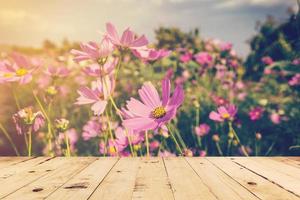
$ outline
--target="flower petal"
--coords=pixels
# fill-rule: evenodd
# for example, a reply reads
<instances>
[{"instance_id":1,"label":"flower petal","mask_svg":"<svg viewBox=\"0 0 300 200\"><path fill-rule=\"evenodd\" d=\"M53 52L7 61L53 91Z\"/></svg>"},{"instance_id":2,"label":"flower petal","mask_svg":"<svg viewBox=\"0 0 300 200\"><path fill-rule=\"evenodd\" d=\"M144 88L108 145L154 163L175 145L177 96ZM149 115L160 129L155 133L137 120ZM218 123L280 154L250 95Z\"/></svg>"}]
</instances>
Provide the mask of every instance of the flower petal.
<instances>
[{"instance_id":1,"label":"flower petal","mask_svg":"<svg viewBox=\"0 0 300 200\"><path fill-rule=\"evenodd\" d=\"M151 82L146 82L138 92L139 92L140 97L142 100L146 105L151 107L154 108L161 106L161 103L159 95L157 91Z\"/></svg>"},{"instance_id":2,"label":"flower petal","mask_svg":"<svg viewBox=\"0 0 300 200\"><path fill-rule=\"evenodd\" d=\"M131 98L130 101L127 102L127 107L129 111L133 114L137 116L144 117L149 117L151 113L152 110L151 107L149 107L145 105L139 101L134 98Z\"/></svg>"},{"instance_id":3,"label":"flower petal","mask_svg":"<svg viewBox=\"0 0 300 200\"><path fill-rule=\"evenodd\" d=\"M139 117L141 118L135 118L127 119L123 121L123 125L127 128L136 131L141 131L152 130L156 129L157 125L158 125L153 119L144 117Z\"/></svg>"},{"instance_id":4,"label":"flower petal","mask_svg":"<svg viewBox=\"0 0 300 200\"><path fill-rule=\"evenodd\" d=\"M107 103L107 101L97 101L91 108L94 112L94 114L98 116L102 114L104 111L106 107Z\"/></svg>"},{"instance_id":5,"label":"flower petal","mask_svg":"<svg viewBox=\"0 0 300 200\"><path fill-rule=\"evenodd\" d=\"M169 79L163 79L162 82L162 105L165 106L166 106L169 100L170 96L170 92L171 84Z\"/></svg>"}]
</instances>

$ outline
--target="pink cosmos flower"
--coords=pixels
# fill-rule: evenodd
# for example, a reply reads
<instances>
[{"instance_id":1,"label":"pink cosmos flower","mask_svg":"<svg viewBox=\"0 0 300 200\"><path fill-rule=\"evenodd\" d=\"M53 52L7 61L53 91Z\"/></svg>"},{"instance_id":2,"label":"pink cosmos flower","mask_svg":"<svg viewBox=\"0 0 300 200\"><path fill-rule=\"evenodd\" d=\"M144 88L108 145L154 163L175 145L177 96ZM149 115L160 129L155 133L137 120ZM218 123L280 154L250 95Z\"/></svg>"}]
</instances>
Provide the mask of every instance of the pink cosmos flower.
<instances>
[{"instance_id":1,"label":"pink cosmos flower","mask_svg":"<svg viewBox=\"0 0 300 200\"><path fill-rule=\"evenodd\" d=\"M106 29L107 33L106 34L107 38L111 41L112 44L119 47L133 49L145 46L148 44L148 41L144 35L138 38L135 37L135 33L133 32L128 28L125 30L120 38L114 25L110 23L106 23Z\"/></svg>"},{"instance_id":2,"label":"pink cosmos flower","mask_svg":"<svg viewBox=\"0 0 300 200\"><path fill-rule=\"evenodd\" d=\"M167 57L171 54L171 51L170 51L163 49L156 50L152 48L149 48L145 46L146 47L137 48L132 50L132 53L138 58L144 61L152 61L157 60L162 58Z\"/></svg>"},{"instance_id":3,"label":"pink cosmos flower","mask_svg":"<svg viewBox=\"0 0 300 200\"><path fill-rule=\"evenodd\" d=\"M162 126L175 117L177 109L182 103L184 99L184 92L181 85L177 85L175 89L172 97L170 97L171 89L171 84L169 79L163 79L162 82L162 100L161 100L157 91L151 82L145 82L143 86L138 92L142 102L139 101L132 97L129 102L128 100L126 106L130 114L131 112L131 118L125 119L122 124L129 129L139 131L154 130Z\"/></svg>"},{"instance_id":4,"label":"pink cosmos flower","mask_svg":"<svg viewBox=\"0 0 300 200\"><path fill-rule=\"evenodd\" d=\"M270 56L266 56L261 59L261 60L265 65L269 65L273 64L273 60Z\"/></svg>"},{"instance_id":5,"label":"pink cosmos flower","mask_svg":"<svg viewBox=\"0 0 300 200\"><path fill-rule=\"evenodd\" d=\"M159 149L160 143L160 142L156 140L152 141L149 145L150 149L150 151L153 151L157 149L158 147Z\"/></svg>"},{"instance_id":6,"label":"pink cosmos flower","mask_svg":"<svg viewBox=\"0 0 300 200\"><path fill-rule=\"evenodd\" d=\"M222 106L217 109L217 112L213 111L209 114L209 118L212 120L219 122L222 122L226 120L233 120L236 114L238 109L237 108L235 105L229 104L231 105L226 106Z\"/></svg>"},{"instance_id":7,"label":"pink cosmos flower","mask_svg":"<svg viewBox=\"0 0 300 200\"><path fill-rule=\"evenodd\" d=\"M46 71L45 73L50 76L56 78L54 77L62 78L67 77L69 75L70 71L69 69L63 66L58 67L50 66L49 66Z\"/></svg>"},{"instance_id":8,"label":"pink cosmos flower","mask_svg":"<svg viewBox=\"0 0 300 200\"><path fill-rule=\"evenodd\" d=\"M111 75L113 72L118 62L118 60L117 58L110 60L108 60L106 61L101 68L100 65L96 63L94 64L92 64L84 68L83 71L86 75L96 77L108 75Z\"/></svg>"},{"instance_id":9,"label":"pink cosmos flower","mask_svg":"<svg viewBox=\"0 0 300 200\"><path fill-rule=\"evenodd\" d=\"M201 65L210 65L212 63L213 59L213 57L207 52L201 52L195 55L194 56L197 62Z\"/></svg>"},{"instance_id":10,"label":"pink cosmos flower","mask_svg":"<svg viewBox=\"0 0 300 200\"><path fill-rule=\"evenodd\" d=\"M200 158L201 157L205 157L207 154L207 152L203 150L200 150L199 153Z\"/></svg>"},{"instance_id":11,"label":"pink cosmos flower","mask_svg":"<svg viewBox=\"0 0 300 200\"><path fill-rule=\"evenodd\" d=\"M191 59L192 61L193 55L191 53L187 52L186 53L180 56L179 60L184 63L188 63Z\"/></svg>"},{"instance_id":12,"label":"pink cosmos flower","mask_svg":"<svg viewBox=\"0 0 300 200\"><path fill-rule=\"evenodd\" d=\"M292 63L294 65L300 65L300 58L297 58L293 60Z\"/></svg>"},{"instance_id":13,"label":"pink cosmos flower","mask_svg":"<svg viewBox=\"0 0 300 200\"><path fill-rule=\"evenodd\" d=\"M79 50L72 49L71 52L75 57L74 60L76 62L80 62L86 60L91 60L97 63L101 63L101 64L105 63L106 58L111 54L113 50L113 46L110 41L107 37L104 37L99 45L95 42L81 43L80 45L81 51Z\"/></svg>"},{"instance_id":14,"label":"pink cosmos flower","mask_svg":"<svg viewBox=\"0 0 300 200\"><path fill-rule=\"evenodd\" d=\"M99 136L103 129L102 125L103 126L99 121L98 119L94 118L93 118L87 122L83 127L83 131L82 134L83 140L88 141L86 140L91 140L89 139Z\"/></svg>"},{"instance_id":15,"label":"pink cosmos flower","mask_svg":"<svg viewBox=\"0 0 300 200\"><path fill-rule=\"evenodd\" d=\"M231 43L227 42L221 42L220 45L220 50L223 51L230 51L231 50L233 45Z\"/></svg>"},{"instance_id":16,"label":"pink cosmos flower","mask_svg":"<svg viewBox=\"0 0 300 200\"><path fill-rule=\"evenodd\" d=\"M36 132L44 125L45 121L45 119L42 113L39 111L35 113L32 111L32 107L29 107L22 109L15 114L13 116L13 120L15 124L16 128L18 134L26 134L30 132L28 131Z\"/></svg>"},{"instance_id":17,"label":"pink cosmos flower","mask_svg":"<svg viewBox=\"0 0 300 200\"><path fill-rule=\"evenodd\" d=\"M86 87L86 86L82 87L78 90L78 94L81 96L77 98L77 102L74 104L80 105L89 104L93 104L91 108L95 115L101 115L104 111L106 107L109 97L113 91L114 89L114 81L111 77L107 76L101 77L103 78L92 82L92 87L90 88Z\"/></svg>"},{"instance_id":18,"label":"pink cosmos flower","mask_svg":"<svg viewBox=\"0 0 300 200\"><path fill-rule=\"evenodd\" d=\"M255 121L261 118L263 114L264 110L262 107L256 107L252 109L251 109L249 113L249 116L252 121Z\"/></svg>"},{"instance_id":19,"label":"pink cosmos flower","mask_svg":"<svg viewBox=\"0 0 300 200\"><path fill-rule=\"evenodd\" d=\"M39 60L35 59L31 59L20 54L16 53L12 53L11 57L13 61L13 63L11 63L7 61L1 64L0 69L0 81L3 82L19 82L21 85L29 83L32 79L32 73L40 67L41 63Z\"/></svg>"},{"instance_id":20,"label":"pink cosmos flower","mask_svg":"<svg viewBox=\"0 0 300 200\"><path fill-rule=\"evenodd\" d=\"M298 73L292 77L288 82L289 85L291 86L295 86L300 85L300 73Z\"/></svg>"},{"instance_id":21,"label":"pink cosmos flower","mask_svg":"<svg viewBox=\"0 0 300 200\"><path fill-rule=\"evenodd\" d=\"M214 103L218 106L222 106L228 104L229 103L228 100L225 99L216 95L212 95L212 99Z\"/></svg>"},{"instance_id":22,"label":"pink cosmos flower","mask_svg":"<svg viewBox=\"0 0 300 200\"><path fill-rule=\"evenodd\" d=\"M195 131L196 135L199 135L197 136L202 137L208 134L210 130L210 126L208 124L204 123L200 124L199 126L195 127Z\"/></svg>"},{"instance_id":23,"label":"pink cosmos flower","mask_svg":"<svg viewBox=\"0 0 300 200\"><path fill-rule=\"evenodd\" d=\"M281 122L281 117L278 113L274 112L270 115L270 120L275 124L280 124Z\"/></svg>"}]
</instances>

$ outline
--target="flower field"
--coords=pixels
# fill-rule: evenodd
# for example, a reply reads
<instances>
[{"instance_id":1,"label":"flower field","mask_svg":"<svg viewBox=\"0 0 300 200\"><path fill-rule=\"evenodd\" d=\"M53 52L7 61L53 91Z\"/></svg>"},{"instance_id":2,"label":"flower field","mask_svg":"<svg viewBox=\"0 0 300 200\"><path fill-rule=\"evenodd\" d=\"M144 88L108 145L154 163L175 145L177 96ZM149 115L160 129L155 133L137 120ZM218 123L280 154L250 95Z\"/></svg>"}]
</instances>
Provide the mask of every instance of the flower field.
<instances>
[{"instance_id":1,"label":"flower field","mask_svg":"<svg viewBox=\"0 0 300 200\"><path fill-rule=\"evenodd\" d=\"M36 156L40 155L59 156L169 156L237 156L299 155L300 135L300 109L299 105L300 61L299 51L292 51L300 46L291 46L287 56L283 57L273 54L254 52L258 39L252 39L252 53L247 60L240 58L231 43L213 39L204 39L196 32L184 33L177 29L161 28L156 31L156 43L150 44L146 36L135 32L130 29L120 30L108 21L105 26L105 33L99 36L99 41L75 43L66 42L61 46L53 46L49 41L44 43L44 48L39 50L13 49L1 52L0 61L0 89L1 93L0 128L0 141L1 155L11 155ZM281 44L284 48L289 44Z\"/></svg>"}]
</instances>

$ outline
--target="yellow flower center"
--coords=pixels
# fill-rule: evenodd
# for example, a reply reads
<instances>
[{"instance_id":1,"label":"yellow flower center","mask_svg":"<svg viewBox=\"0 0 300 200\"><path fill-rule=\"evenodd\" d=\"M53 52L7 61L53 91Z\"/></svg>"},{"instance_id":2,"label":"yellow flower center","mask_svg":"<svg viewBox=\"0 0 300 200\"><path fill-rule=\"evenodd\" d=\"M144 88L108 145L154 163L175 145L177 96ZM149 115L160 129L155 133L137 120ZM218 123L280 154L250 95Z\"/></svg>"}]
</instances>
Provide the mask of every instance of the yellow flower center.
<instances>
[{"instance_id":1,"label":"yellow flower center","mask_svg":"<svg viewBox=\"0 0 300 200\"><path fill-rule=\"evenodd\" d=\"M106 62L107 58L99 58L97 61L98 64L100 65L104 65Z\"/></svg>"},{"instance_id":2,"label":"yellow flower center","mask_svg":"<svg viewBox=\"0 0 300 200\"><path fill-rule=\"evenodd\" d=\"M110 146L109 149L108 149L111 154L117 153L116 152L116 148L114 146Z\"/></svg>"},{"instance_id":3,"label":"yellow flower center","mask_svg":"<svg viewBox=\"0 0 300 200\"><path fill-rule=\"evenodd\" d=\"M226 113L223 113L222 116L223 119L227 119L230 118L230 114Z\"/></svg>"},{"instance_id":4,"label":"yellow flower center","mask_svg":"<svg viewBox=\"0 0 300 200\"><path fill-rule=\"evenodd\" d=\"M19 76L23 76L27 74L28 72L28 70L24 68L19 68L21 69L16 70L16 75Z\"/></svg>"},{"instance_id":5,"label":"yellow flower center","mask_svg":"<svg viewBox=\"0 0 300 200\"><path fill-rule=\"evenodd\" d=\"M160 106L156 108L152 111L152 116L157 119L164 117L166 115L166 111L164 107Z\"/></svg>"}]
</instances>

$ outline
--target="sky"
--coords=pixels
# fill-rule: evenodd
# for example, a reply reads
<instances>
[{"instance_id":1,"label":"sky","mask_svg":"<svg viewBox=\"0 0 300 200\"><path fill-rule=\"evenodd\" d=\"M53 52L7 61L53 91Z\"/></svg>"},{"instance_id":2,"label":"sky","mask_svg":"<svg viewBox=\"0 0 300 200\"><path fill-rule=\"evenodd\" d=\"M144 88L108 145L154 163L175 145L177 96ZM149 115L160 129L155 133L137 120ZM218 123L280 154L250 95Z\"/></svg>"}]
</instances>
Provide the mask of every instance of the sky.
<instances>
[{"instance_id":1,"label":"sky","mask_svg":"<svg viewBox=\"0 0 300 200\"><path fill-rule=\"evenodd\" d=\"M45 38L58 42L66 38L70 40L83 41L100 40L101 35L105 30L105 23L110 22L114 23L120 31L125 28L129 27L139 34L144 34L149 38L151 42L155 41L154 34L154 30L160 26L175 26L180 28L185 31L191 30L198 27L203 38L218 38L222 40L232 42L236 50L241 56L245 56L249 51L246 41L255 34L255 25L258 20L263 21L267 15L272 15L281 21L288 19L287 10L289 6L297 10L297 4L296 0L50 0L46 1L36 0L0 0L0 44L10 44L26 46L39 46Z\"/></svg>"}]
</instances>

